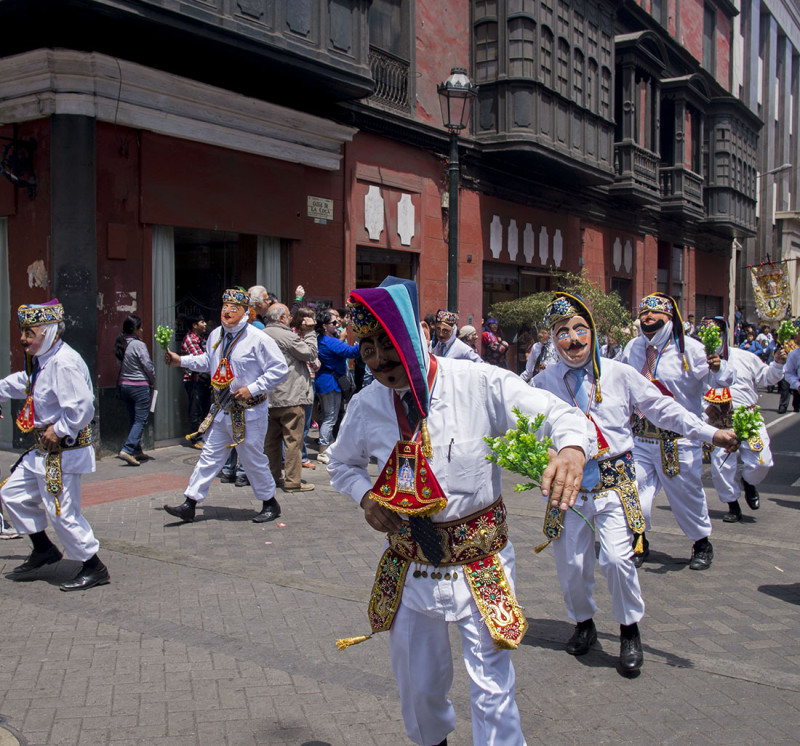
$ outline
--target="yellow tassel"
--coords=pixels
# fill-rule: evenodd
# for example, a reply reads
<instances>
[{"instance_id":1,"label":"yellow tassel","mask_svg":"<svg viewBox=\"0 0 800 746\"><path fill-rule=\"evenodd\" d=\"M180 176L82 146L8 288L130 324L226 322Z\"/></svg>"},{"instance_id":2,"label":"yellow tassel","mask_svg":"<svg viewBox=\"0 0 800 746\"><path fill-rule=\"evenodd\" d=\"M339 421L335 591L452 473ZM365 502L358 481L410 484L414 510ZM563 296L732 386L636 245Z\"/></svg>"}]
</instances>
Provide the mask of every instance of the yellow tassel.
<instances>
[{"instance_id":1,"label":"yellow tassel","mask_svg":"<svg viewBox=\"0 0 800 746\"><path fill-rule=\"evenodd\" d=\"M685 354L683 356L683 364L684 370L688 371L689 369L688 361L687 360Z\"/></svg>"},{"instance_id":2,"label":"yellow tassel","mask_svg":"<svg viewBox=\"0 0 800 746\"><path fill-rule=\"evenodd\" d=\"M60 503L57 497L55 495L54 498L55 512L56 516L60 516L61 512L61 508Z\"/></svg>"},{"instance_id":3,"label":"yellow tassel","mask_svg":"<svg viewBox=\"0 0 800 746\"><path fill-rule=\"evenodd\" d=\"M600 388L599 383L598 383L595 390L595 401L598 403L602 402L602 397Z\"/></svg>"},{"instance_id":4,"label":"yellow tassel","mask_svg":"<svg viewBox=\"0 0 800 746\"><path fill-rule=\"evenodd\" d=\"M10 474L9 477L8 477L1 482L0 483L0 490L2 490L2 489L9 480L10 478Z\"/></svg>"},{"instance_id":5,"label":"yellow tassel","mask_svg":"<svg viewBox=\"0 0 800 746\"><path fill-rule=\"evenodd\" d=\"M644 550L643 543L643 535L639 534L636 541L634 548L634 554L642 554Z\"/></svg>"},{"instance_id":6,"label":"yellow tassel","mask_svg":"<svg viewBox=\"0 0 800 746\"><path fill-rule=\"evenodd\" d=\"M423 418L421 424L422 452L426 458L432 458L433 452L426 420L427 419Z\"/></svg>"},{"instance_id":7,"label":"yellow tassel","mask_svg":"<svg viewBox=\"0 0 800 746\"><path fill-rule=\"evenodd\" d=\"M763 458L762 457L760 453L759 455L759 464L764 464Z\"/></svg>"},{"instance_id":8,"label":"yellow tassel","mask_svg":"<svg viewBox=\"0 0 800 746\"><path fill-rule=\"evenodd\" d=\"M373 636L371 635L364 635L348 638L337 639L336 643L338 650L343 650L353 645L358 644L367 640Z\"/></svg>"},{"instance_id":9,"label":"yellow tassel","mask_svg":"<svg viewBox=\"0 0 800 746\"><path fill-rule=\"evenodd\" d=\"M538 554L539 553L545 549L550 544L552 540L548 539L548 541L544 542L545 543L539 545L534 548L534 552Z\"/></svg>"},{"instance_id":10,"label":"yellow tassel","mask_svg":"<svg viewBox=\"0 0 800 746\"><path fill-rule=\"evenodd\" d=\"M193 433L185 435L185 440L192 442L200 433L198 431Z\"/></svg>"}]
</instances>

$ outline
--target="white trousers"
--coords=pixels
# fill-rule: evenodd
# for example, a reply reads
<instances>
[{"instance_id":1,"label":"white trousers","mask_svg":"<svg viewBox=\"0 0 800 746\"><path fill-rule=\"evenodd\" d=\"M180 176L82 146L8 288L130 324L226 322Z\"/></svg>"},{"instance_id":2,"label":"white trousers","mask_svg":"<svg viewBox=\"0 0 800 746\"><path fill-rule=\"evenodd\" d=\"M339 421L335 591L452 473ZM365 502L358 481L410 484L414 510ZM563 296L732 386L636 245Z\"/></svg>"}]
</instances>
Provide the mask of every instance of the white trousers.
<instances>
[{"instance_id":1,"label":"white trousers","mask_svg":"<svg viewBox=\"0 0 800 746\"><path fill-rule=\"evenodd\" d=\"M722 502L729 503L736 501L740 494L742 487L740 478L753 485L758 485L764 480L773 464L770 441L766 427L762 424L759 429L759 433L764 446L760 452L756 452L751 449L747 441L742 442L738 451L729 455L722 448L715 448L712 452L711 460L712 466L712 481ZM737 479L737 467L740 460L742 464L741 477Z\"/></svg>"},{"instance_id":2,"label":"white trousers","mask_svg":"<svg viewBox=\"0 0 800 746\"><path fill-rule=\"evenodd\" d=\"M448 622L408 609L402 602L390 630L390 645L392 668L399 686L402 712L408 739L421 746L433 746L440 743L455 727L455 712L448 695L453 679L453 663L448 632ZM470 688L473 740L474 746L526 746L521 729L519 713L515 700L515 674L508 650L497 650L476 607L473 614L455 622L461 634L463 659L470 678Z\"/></svg>"},{"instance_id":3,"label":"white trousers","mask_svg":"<svg viewBox=\"0 0 800 746\"><path fill-rule=\"evenodd\" d=\"M264 452L264 442L268 424L268 406L264 404L245 411L245 437L243 442L235 445L240 463L244 468L257 499L265 501L274 497L276 493L276 485L269 466L269 461ZM220 411L204 435L203 449L184 493L186 497L201 502L206 498L210 486L230 455L230 450L226 447L233 442L231 415Z\"/></svg>"},{"instance_id":4,"label":"white trousers","mask_svg":"<svg viewBox=\"0 0 800 746\"><path fill-rule=\"evenodd\" d=\"M55 503L52 495L47 491L44 475L36 474L20 465L12 474L0 494L15 527L21 534L31 534L46 530L49 519L68 559L84 562L96 554L99 548L99 544L89 523L81 513L81 474L62 473L63 490L58 497L60 505L60 515L56 515Z\"/></svg>"},{"instance_id":5,"label":"white trousers","mask_svg":"<svg viewBox=\"0 0 800 746\"><path fill-rule=\"evenodd\" d=\"M677 523L686 536L694 542L711 535L712 529L704 490L702 484L702 448L700 444L679 440L678 455L680 467L679 474L673 477L666 476L663 472L660 442L649 442L635 437L634 455L640 500L649 531L652 527L651 520L653 502L659 490L663 488Z\"/></svg>"},{"instance_id":6,"label":"white trousers","mask_svg":"<svg viewBox=\"0 0 800 746\"><path fill-rule=\"evenodd\" d=\"M596 498L581 492L574 506L586 519L569 509L564 518L561 536L551 544L554 550L557 572L569 618L576 623L592 618L598 609L593 599L595 556L595 540L600 542L599 565L606 578L612 599L613 618L620 624L628 625L639 622L644 614L644 606L637 572L633 562L632 532L629 527L619 496L615 491L600 493ZM594 533L587 521L595 527Z\"/></svg>"}]
</instances>

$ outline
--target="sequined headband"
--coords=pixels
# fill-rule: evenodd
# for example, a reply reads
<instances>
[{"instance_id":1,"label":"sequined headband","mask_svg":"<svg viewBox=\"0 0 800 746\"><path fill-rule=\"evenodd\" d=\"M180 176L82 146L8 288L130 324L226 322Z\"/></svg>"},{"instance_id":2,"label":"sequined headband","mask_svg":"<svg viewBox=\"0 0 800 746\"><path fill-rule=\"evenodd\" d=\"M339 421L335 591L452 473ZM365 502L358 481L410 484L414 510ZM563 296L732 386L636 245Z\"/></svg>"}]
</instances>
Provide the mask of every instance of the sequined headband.
<instances>
[{"instance_id":1,"label":"sequined headband","mask_svg":"<svg viewBox=\"0 0 800 746\"><path fill-rule=\"evenodd\" d=\"M551 328L558 320L584 314L580 310L573 305L567 298L561 297L557 297L547 306L543 320L544 326Z\"/></svg>"},{"instance_id":2,"label":"sequined headband","mask_svg":"<svg viewBox=\"0 0 800 746\"><path fill-rule=\"evenodd\" d=\"M454 312L450 311L446 309L438 309L436 316L436 323L443 323L451 325L455 325L458 320L458 314Z\"/></svg>"},{"instance_id":3,"label":"sequined headband","mask_svg":"<svg viewBox=\"0 0 800 746\"><path fill-rule=\"evenodd\" d=\"M371 336L384 329L377 318L363 304L354 302L348 302L347 307L350 312L350 323L355 337L359 339Z\"/></svg>"},{"instance_id":4,"label":"sequined headband","mask_svg":"<svg viewBox=\"0 0 800 746\"><path fill-rule=\"evenodd\" d=\"M62 322L64 318L63 306L59 303L55 303L50 305L23 305L18 308L18 321L19 327L25 328L52 324Z\"/></svg>"},{"instance_id":5,"label":"sequined headband","mask_svg":"<svg viewBox=\"0 0 800 746\"><path fill-rule=\"evenodd\" d=\"M223 304L228 303L244 306L247 309L250 305L250 294L244 290L236 289L226 289L223 294L222 299Z\"/></svg>"},{"instance_id":6,"label":"sequined headband","mask_svg":"<svg viewBox=\"0 0 800 746\"><path fill-rule=\"evenodd\" d=\"M674 314L674 310L672 302L667 298L657 295L649 295L641 300L639 315L648 311L652 311L667 314L672 317Z\"/></svg>"}]
</instances>

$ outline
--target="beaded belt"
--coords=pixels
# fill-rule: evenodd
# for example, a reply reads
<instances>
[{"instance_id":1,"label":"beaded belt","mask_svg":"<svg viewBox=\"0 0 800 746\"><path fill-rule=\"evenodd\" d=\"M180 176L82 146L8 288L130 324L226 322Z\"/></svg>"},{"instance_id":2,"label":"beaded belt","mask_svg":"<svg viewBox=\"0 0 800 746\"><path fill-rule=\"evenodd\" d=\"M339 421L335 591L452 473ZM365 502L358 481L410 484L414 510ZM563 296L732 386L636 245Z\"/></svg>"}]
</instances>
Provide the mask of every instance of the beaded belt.
<instances>
[{"instance_id":1,"label":"beaded belt","mask_svg":"<svg viewBox=\"0 0 800 746\"><path fill-rule=\"evenodd\" d=\"M207 415L199 427L197 432L185 437L190 439L205 432L210 427L216 416L220 411L230 414L232 423L233 443L226 446L231 448L244 441L245 435L245 428L244 411L267 401L268 395L262 394L241 402L234 399L229 388L223 389L213 389L214 401Z\"/></svg>"},{"instance_id":2,"label":"beaded belt","mask_svg":"<svg viewBox=\"0 0 800 746\"><path fill-rule=\"evenodd\" d=\"M35 433L37 450L45 451L45 482L47 492L53 496L55 508L55 515L61 515L61 506L57 496L63 491L63 481L61 460L63 451L73 450L91 445L93 441L93 432L90 424L77 433L76 437L66 436L60 440L56 450L49 451L42 441L42 437L48 428L36 428Z\"/></svg>"},{"instance_id":3,"label":"beaded belt","mask_svg":"<svg viewBox=\"0 0 800 746\"><path fill-rule=\"evenodd\" d=\"M516 649L529 626L514 595L497 554L507 543L506 509L500 497L496 502L486 510L448 523L434 524L446 554L441 564L446 566L461 565L476 604L496 647L503 649ZM373 586L368 611L372 634L338 640L337 646L342 649L370 638L373 634L390 629L401 601L404 584L411 563L429 564L415 541L411 538L410 527L404 526L399 532L388 535L389 544L380 561ZM430 576L439 580L443 575L437 571Z\"/></svg>"},{"instance_id":4,"label":"beaded belt","mask_svg":"<svg viewBox=\"0 0 800 746\"><path fill-rule=\"evenodd\" d=\"M659 428L644 417L634 414L631 418L631 425L634 436L648 442L660 442L662 461L662 470L665 475L671 477L677 476L681 470L678 458L678 439L683 436L679 433Z\"/></svg>"}]
</instances>

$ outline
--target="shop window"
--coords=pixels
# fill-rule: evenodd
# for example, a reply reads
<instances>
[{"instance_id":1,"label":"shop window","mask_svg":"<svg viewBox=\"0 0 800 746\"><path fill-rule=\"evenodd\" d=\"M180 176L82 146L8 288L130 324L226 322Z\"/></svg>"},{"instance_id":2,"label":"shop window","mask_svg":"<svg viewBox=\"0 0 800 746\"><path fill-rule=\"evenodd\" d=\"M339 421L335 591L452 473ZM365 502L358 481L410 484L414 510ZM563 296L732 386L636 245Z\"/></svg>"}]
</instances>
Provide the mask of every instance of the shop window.
<instances>
[{"instance_id":1,"label":"shop window","mask_svg":"<svg viewBox=\"0 0 800 746\"><path fill-rule=\"evenodd\" d=\"M416 280L417 259L415 253L407 252L375 249L358 246L357 250L356 263L356 285L360 288L369 288L376 287L389 275L403 279Z\"/></svg>"}]
</instances>

